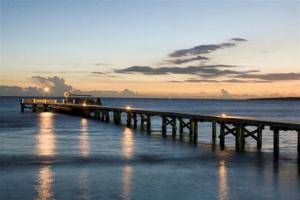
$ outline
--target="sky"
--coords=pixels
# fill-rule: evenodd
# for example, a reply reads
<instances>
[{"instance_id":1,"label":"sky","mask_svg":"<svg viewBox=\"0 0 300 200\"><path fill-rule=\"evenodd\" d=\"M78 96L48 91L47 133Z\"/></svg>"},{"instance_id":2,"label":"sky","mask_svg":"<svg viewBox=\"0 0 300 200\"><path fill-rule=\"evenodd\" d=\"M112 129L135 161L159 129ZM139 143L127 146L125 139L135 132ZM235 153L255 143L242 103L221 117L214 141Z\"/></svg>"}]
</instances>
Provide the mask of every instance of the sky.
<instances>
[{"instance_id":1,"label":"sky","mask_svg":"<svg viewBox=\"0 0 300 200\"><path fill-rule=\"evenodd\" d=\"M43 87L50 87L51 95L61 95L64 90L71 90L75 92L109 96L204 98L240 98L286 96L300 96L300 1L294 1L178 1L104 1L88 0L84 1L58 0L1 0L0 25L0 95L35 95L41 93Z\"/></svg>"}]
</instances>

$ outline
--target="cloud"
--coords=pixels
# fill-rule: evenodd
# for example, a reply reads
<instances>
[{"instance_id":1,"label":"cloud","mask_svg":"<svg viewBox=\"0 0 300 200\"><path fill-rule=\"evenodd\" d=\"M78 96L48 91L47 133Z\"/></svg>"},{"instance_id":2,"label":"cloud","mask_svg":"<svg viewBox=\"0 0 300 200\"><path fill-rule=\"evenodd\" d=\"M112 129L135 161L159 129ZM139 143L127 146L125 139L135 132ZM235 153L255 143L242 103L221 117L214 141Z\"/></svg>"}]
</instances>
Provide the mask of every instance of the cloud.
<instances>
[{"instance_id":1,"label":"cloud","mask_svg":"<svg viewBox=\"0 0 300 200\"><path fill-rule=\"evenodd\" d=\"M0 86L0 96L40 96L42 93L42 89L40 89L36 87L30 87L24 88L17 86L6 86L2 85L4 86Z\"/></svg>"},{"instance_id":2,"label":"cloud","mask_svg":"<svg viewBox=\"0 0 300 200\"><path fill-rule=\"evenodd\" d=\"M225 89L221 89L220 91L221 93L221 97L223 98L227 98L225 99L231 98L231 97L230 93L226 90Z\"/></svg>"},{"instance_id":3,"label":"cloud","mask_svg":"<svg viewBox=\"0 0 300 200\"><path fill-rule=\"evenodd\" d=\"M237 37L235 38L230 39L233 41L240 42L249 41L243 38L239 38Z\"/></svg>"},{"instance_id":4,"label":"cloud","mask_svg":"<svg viewBox=\"0 0 300 200\"><path fill-rule=\"evenodd\" d=\"M177 50L169 54L169 57L176 57L189 56L194 55L207 54L217 50L220 49L231 47L235 46L237 44L233 43L222 43L220 44L215 44L205 45L201 45L186 49L183 49Z\"/></svg>"},{"instance_id":5,"label":"cloud","mask_svg":"<svg viewBox=\"0 0 300 200\"><path fill-rule=\"evenodd\" d=\"M210 79L187 79L183 81L176 81L176 82L187 82L202 83L268 83L271 81L259 80L249 80L233 79L220 80ZM175 82L174 80L170 82Z\"/></svg>"},{"instance_id":6,"label":"cloud","mask_svg":"<svg viewBox=\"0 0 300 200\"><path fill-rule=\"evenodd\" d=\"M0 85L0 96L44 96L44 87L49 87L50 89L49 96L63 96L63 93L67 91L78 94L88 94L96 96L105 97L141 97L138 93L133 91L129 89L125 89L122 91L106 91L100 90L84 91L77 89L74 88L70 85L66 84L66 81L61 77L56 77L58 76L50 77L34 76L32 77L31 78L32 82L38 86L34 87L28 87L24 88L17 86L8 86Z\"/></svg>"},{"instance_id":7,"label":"cloud","mask_svg":"<svg viewBox=\"0 0 300 200\"><path fill-rule=\"evenodd\" d=\"M255 79L269 81L285 81L296 80L300 80L300 73L297 73L292 72L288 73L277 73L259 74L241 74L234 76L238 78L249 79Z\"/></svg>"},{"instance_id":8,"label":"cloud","mask_svg":"<svg viewBox=\"0 0 300 200\"><path fill-rule=\"evenodd\" d=\"M209 58L202 56L198 56L194 57L180 59L168 60L167 60L163 63L176 64L182 64L194 61L208 61L209 59Z\"/></svg>"},{"instance_id":9,"label":"cloud","mask_svg":"<svg viewBox=\"0 0 300 200\"><path fill-rule=\"evenodd\" d=\"M244 42L248 40L241 38L232 38L229 42L217 44L200 45L192 47L193 48L182 49L176 50L169 54L169 57L174 58L180 57L187 56L195 55L208 54L219 49L222 49L236 46L236 42Z\"/></svg>"},{"instance_id":10,"label":"cloud","mask_svg":"<svg viewBox=\"0 0 300 200\"><path fill-rule=\"evenodd\" d=\"M138 73L146 75L160 75L177 74L194 75L198 75L204 77L215 77L231 75L247 74L249 73L260 72L257 70L248 70L244 71L230 70L225 68L234 68L239 66L229 65L201 65L199 66L175 67L161 67L155 68L148 66L134 66L123 69L113 71L116 73L131 74Z\"/></svg>"},{"instance_id":11,"label":"cloud","mask_svg":"<svg viewBox=\"0 0 300 200\"><path fill-rule=\"evenodd\" d=\"M49 95L50 94L53 96L62 96L65 91L69 91L73 90L73 87L67 84L66 83L64 79L57 76L50 77L34 76L30 78L32 79L31 80L38 85L39 88L47 87L51 88L50 89Z\"/></svg>"}]
</instances>

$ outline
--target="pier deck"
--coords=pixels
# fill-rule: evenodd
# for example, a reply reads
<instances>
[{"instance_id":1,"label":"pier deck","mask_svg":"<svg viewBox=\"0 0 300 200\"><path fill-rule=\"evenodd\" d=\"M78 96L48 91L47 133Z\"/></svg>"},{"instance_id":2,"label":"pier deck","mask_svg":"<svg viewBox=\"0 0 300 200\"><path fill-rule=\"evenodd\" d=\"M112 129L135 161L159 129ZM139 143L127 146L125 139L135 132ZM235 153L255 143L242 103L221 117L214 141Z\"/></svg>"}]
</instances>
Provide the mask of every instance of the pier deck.
<instances>
[{"instance_id":1,"label":"pier deck","mask_svg":"<svg viewBox=\"0 0 300 200\"><path fill-rule=\"evenodd\" d=\"M198 123L207 122L211 123L211 131L212 143L215 144L217 136L217 125L219 128L219 143L222 150L225 146L225 136L232 134L235 138L235 148L239 151L244 150L245 141L248 137L256 140L258 150L262 149L262 136L264 128L269 128L273 133L273 148L275 158L278 158L279 152L279 137L280 131L294 131L297 135L297 143L298 159L300 154L300 123L296 123L276 121L264 120L247 117L224 116L202 115L174 112L169 112L149 110L126 107L113 107L94 105L60 103L52 99L21 99L21 111L23 112L27 108L35 112L39 110L45 111L52 110L69 114L90 117L101 121L110 122L112 117L114 124L121 124L121 117L122 113L126 113L126 126L128 127L137 128L139 122L141 129L146 130L150 135L152 118L155 116L161 117L161 132L163 136L166 136L168 127L171 127L173 137L179 136L182 137L187 130L191 142L196 143L198 142L198 133L199 135Z\"/></svg>"}]
</instances>

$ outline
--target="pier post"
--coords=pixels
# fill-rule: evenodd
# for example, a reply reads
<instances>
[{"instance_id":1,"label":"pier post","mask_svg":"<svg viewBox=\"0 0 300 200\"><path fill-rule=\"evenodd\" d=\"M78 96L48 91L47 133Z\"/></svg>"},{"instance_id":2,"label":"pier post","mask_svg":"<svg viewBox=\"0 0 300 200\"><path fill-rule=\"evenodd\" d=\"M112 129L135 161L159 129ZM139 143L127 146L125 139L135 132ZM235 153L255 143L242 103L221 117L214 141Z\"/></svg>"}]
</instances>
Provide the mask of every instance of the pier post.
<instances>
[{"instance_id":1,"label":"pier post","mask_svg":"<svg viewBox=\"0 0 300 200\"><path fill-rule=\"evenodd\" d=\"M138 114L134 113L133 114L134 127L136 130L137 126L137 115Z\"/></svg>"},{"instance_id":2,"label":"pier post","mask_svg":"<svg viewBox=\"0 0 300 200\"><path fill-rule=\"evenodd\" d=\"M118 111L114 111L114 123L118 125L120 124L121 120L121 113Z\"/></svg>"},{"instance_id":3,"label":"pier post","mask_svg":"<svg viewBox=\"0 0 300 200\"><path fill-rule=\"evenodd\" d=\"M216 142L216 122L214 119L212 122L212 143L215 144Z\"/></svg>"},{"instance_id":4,"label":"pier post","mask_svg":"<svg viewBox=\"0 0 300 200\"><path fill-rule=\"evenodd\" d=\"M246 126L241 126L241 149L244 150L245 148L246 141L246 137L245 132Z\"/></svg>"},{"instance_id":5,"label":"pier post","mask_svg":"<svg viewBox=\"0 0 300 200\"><path fill-rule=\"evenodd\" d=\"M198 141L198 124L197 120L193 120L193 133L194 131L193 137L193 141L195 145Z\"/></svg>"},{"instance_id":6,"label":"pier post","mask_svg":"<svg viewBox=\"0 0 300 200\"><path fill-rule=\"evenodd\" d=\"M127 112L127 127L131 127L132 121L132 113L131 112Z\"/></svg>"},{"instance_id":7,"label":"pier post","mask_svg":"<svg viewBox=\"0 0 300 200\"><path fill-rule=\"evenodd\" d=\"M175 125L177 125L176 122L176 117L173 117L172 120L172 136L175 137L176 137L177 126Z\"/></svg>"},{"instance_id":8,"label":"pier post","mask_svg":"<svg viewBox=\"0 0 300 200\"><path fill-rule=\"evenodd\" d=\"M297 131L297 146L298 158L300 158L300 129L298 130Z\"/></svg>"},{"instance_id":9,"label":"pier post","mask_svg":"<svg viewBox=\"0 0 300 200\"><path fill-rule=\"evenodd\" d=\"M109 111L105 111L105 120L108 124L110 122L110 118Z\"/></svg>"},{"instance_id":10,"label":"pier post","mask_svg":"<svg viewBox=\"0 0 300 200\"><path fill-rule=\"evenodd\" d=\"M235 140L236 145L234 146L236 146L236 150L238 151L242 150L241 149L242 140L241 142L242 137L241 130L241 125L239 124L237 125L236 125L235 129L236 135L236 139L235 137L236 141Z\"/></svg>"},{"instance_id":11,"label":"pier post","mask_svg":"<svg viewBox=\"0 0 300 200\"><path fill-rule=\"evenodd\" d=\"M141 120L140 124L141 123L140 125L141 127L141 130L144 130L144 126L145 118L144 114L140 114Z\"/></svg>"},{"instance_id":12,"label":"pier post","mask_svg":"<svg viewBox=\"0 0 300 200\"><path fill-rule=\"evenodd\" d=\"M277 159L279 155L279 128L274 128L273 144L273 149L275 158Z\"/></svg>"},{"instance_id":13,"label":"pier post","mask_svg":"<svg viewBox=\"0 0 300 200\"><path fill-rule=\"evenodd\" d=\"M151 114L147 114L147 133L150 134L151 132Z\"/></svg>"},{"instance_id":14,"label":"pier post","mask_svg":"<svg viewBox=\"0 0 300 200\"><path fill-rule=\"evenodd\" d=\"M225 147L225 127L224 122L221 122L220 125L220 137L219 135L220 143L220 148L223 150Z\"/></svg>"},{"instance_id":15,"label":"pier post","mask_svg":"<svg viewBox=\"0 0 300 200\"><path fill-rule=\"evenodd\" d=\"M24 106L24 101L23 97L20 101L21 108L21 112L24 112L25 104Z\"/></svg>"},{"instance_id":16,"label":"pier post","mask_svg":"<svg viewBox=\"0 0 300 200\"><path fill-rule=\"evenodd\" d=\"M189 126L189 134L190 142L192 140L194 133L194 123L193 119L190 119Z\"/></svg>"},{"instance_id":17,"label":"pier post","mask_svg":"<svg viewBox=\"0 0 300 200\"><path fill-rule=\"evenodd\" d=\"M32 104L32 111L35 112L37 111L37 105L36 104Z\"/></svg>"},{"instance_id":18,"label":"pier post","mask_svg":"<svg viewBox=\"0 0 300 200\"><path fill-rule=\"evenodd\" d=\"M48 111L48 104L43 104L43 109L45 112Z\"/></svg>"},{"instance_id":19,"label":"pier post","mask_svg":"<svg viewBox=\"0 0 300 200\"><path fill-rule=\"evenodd\" d=\"M182 118L179 118L179 132L181 138L183 135L184 123Z\"/></svg>"},{"instance_id":20,"label":"pier post","mask_svg":"<svg viewBox=\"0 0 300 200\"><path fill-rule=\"evenodd\" d=\"M101 118L100 119L101 121L105 121L105 113L102 109L100 112L101 114Z\"/></svg>"},{"instance_id":21,"label":"pier post","mask_svg":"<svg viewBox=\"0 0 300 200\"><path fill-rule=\"evenodd\" d=\"M164 116L162 116L162 135L165 136L166 136L167 129L166 124L166 117Z\"/></svg>"},{"instance_id":22,"label":"pier post","mask_svg":"<svg viewBox=\"0 0 300 200\"><path fill-rule=\"evenodd\" d=\"M262 127L260 124L257 128L257 150L261 150L262 148Z\"/></svg>"}]
</instances>

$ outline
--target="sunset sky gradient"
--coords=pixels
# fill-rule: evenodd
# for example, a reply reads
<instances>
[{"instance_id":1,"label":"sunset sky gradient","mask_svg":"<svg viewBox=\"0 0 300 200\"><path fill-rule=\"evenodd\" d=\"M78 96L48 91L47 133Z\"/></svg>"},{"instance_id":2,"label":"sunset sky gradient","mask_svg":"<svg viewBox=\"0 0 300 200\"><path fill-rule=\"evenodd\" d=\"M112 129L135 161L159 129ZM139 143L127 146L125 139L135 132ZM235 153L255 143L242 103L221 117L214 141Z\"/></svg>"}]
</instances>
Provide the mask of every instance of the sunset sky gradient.
<instances>
[{"instance_id":1,"label":"sunset sky gradient","mask_svg":"<svg viewBox=\"0 0 300 200\"><path fill-rule=\"evenodd\" d=\"M0 70L1 86L9 87L14 86L25 88L30 87L41 87L48 83L40 80L57 76L63 79L66 84L79 91L108 91L119 92L128 89L137 96L154 97L209 98L238 98L284 96L300 96L300 1L294 1L192 1L71 1L67 0L19 1L1 0L0 24L1 57Z\"/></svg>"}]
</instances>

